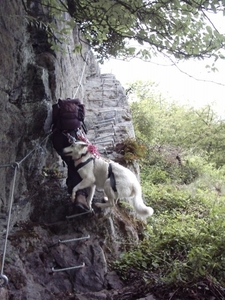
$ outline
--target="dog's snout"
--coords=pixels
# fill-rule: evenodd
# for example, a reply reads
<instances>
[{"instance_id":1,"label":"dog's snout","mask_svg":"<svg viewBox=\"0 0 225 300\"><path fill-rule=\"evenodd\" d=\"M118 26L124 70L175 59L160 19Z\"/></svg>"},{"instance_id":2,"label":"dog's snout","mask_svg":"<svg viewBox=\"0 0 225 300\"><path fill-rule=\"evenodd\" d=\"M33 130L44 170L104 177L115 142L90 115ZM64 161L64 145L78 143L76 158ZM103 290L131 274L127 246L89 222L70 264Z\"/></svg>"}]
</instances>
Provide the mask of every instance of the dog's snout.
<instances>
[{"instance_id":1,"label":"dog's snout","mask_svg":"<svg viewBox=\"0 0 225 300\"><path fill-rule=\"evenodd\" d=\"M64 148L62 152L63 152L63 155L68 156L66 155L71 155L72 153L72 151L66 148Z\"/></svg>"}]
</instances>

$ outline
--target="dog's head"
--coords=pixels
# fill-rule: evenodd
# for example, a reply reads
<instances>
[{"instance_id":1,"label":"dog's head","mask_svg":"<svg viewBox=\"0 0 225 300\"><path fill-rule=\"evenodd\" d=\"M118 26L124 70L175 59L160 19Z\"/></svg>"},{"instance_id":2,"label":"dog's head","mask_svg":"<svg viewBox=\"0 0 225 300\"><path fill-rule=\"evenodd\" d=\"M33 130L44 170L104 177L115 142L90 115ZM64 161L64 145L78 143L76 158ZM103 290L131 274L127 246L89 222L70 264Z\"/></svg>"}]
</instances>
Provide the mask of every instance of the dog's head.
<instances>
[{"instance_id":1,"label":"dog's head","mask_svg":"<svg viewBox=\"0 0 225 300\"><path fill-rule=\"evenodd\" d=\"M76 141L78 142L74 142L69 146L63 149L63 155L67 156L71 156L74 159L78 159L81 155L87 151L88 144L84 142L80 141Z\"/></svg>"}]
</instances>

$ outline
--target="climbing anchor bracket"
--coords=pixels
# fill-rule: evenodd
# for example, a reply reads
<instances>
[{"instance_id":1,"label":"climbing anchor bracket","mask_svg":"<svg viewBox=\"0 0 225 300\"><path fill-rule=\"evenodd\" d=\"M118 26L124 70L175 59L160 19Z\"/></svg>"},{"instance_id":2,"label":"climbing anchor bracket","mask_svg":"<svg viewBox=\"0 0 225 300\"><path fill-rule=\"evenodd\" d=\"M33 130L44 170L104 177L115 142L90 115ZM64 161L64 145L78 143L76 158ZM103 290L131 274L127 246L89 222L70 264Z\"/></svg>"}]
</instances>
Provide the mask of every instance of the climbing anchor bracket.
<instances>
[{"instance_id":1,"label":"climbing anchor bracket","mask_svg":"<svg viewBox=\"0 0 225 300\"><path fill-rule=\"evenodd\" d=\"M52 271L55 272L67 271L70 270L82 268L86 265L85 264L84 262L82 265L70 267L65 268L61 269L56 269L53 267L52 266Z\"/></svg>"},{"instance_id":2,"label":"climbing anchor bracket","mask_svg":"<svg viewBox=\"0 0 225 300\"><path fill-rule=\"evenodd\" d=\"M1 288L7 285L8 283L8 279L6 275L2 274L0 274L0 288Z\"/></svg>"}]
</instances>

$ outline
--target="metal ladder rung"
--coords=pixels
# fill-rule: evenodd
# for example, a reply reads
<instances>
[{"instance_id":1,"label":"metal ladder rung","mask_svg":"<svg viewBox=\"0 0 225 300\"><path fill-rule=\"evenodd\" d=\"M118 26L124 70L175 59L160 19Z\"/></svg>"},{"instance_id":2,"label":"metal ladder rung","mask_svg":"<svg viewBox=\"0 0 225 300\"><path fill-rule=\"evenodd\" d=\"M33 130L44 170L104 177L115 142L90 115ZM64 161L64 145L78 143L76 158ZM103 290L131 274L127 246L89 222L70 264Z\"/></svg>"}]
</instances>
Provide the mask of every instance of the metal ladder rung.
<instances>
[{"instance_id":1,"label":"metal ladder rung","mask_svg":"<svg viewBox=\"0 0 225 300\"><path fill-rule=\"evenodd\" d=\"M83 264L78 266L68 267L60 269L55 269L53 266L52 268L53 273L54 272L58 272L70 270L75 269L83 268L85 265L84 261Z\"/></svg>"},{"instance_id":2,"label":"metal ladder rung","mask_svg":"<svg viewBox=\"0 0 225 300\"><path fill-rule=\"evenodd\" d=\"M97 144L105 144L112 143L113 146L114 144L114 140L112 139L109 140L99 141L98 140Z\"/></svg>"},{"instance_id":3,"label":"metal ladder rung","mask_svg":"<svg viewBox=\"0 0 225 300\"><path fill-rule=\"evenodd\" d=\"M91 238L90 237L90 235L87 236L78 238L70 239L61 241L63 240L59 240L58 242L59 244L62 243L67 243L71 242L76 241L87 239Z\"/></svg>"},{"instance_id":4,"label":"metal ladder rung","mask_svg":"<svg viewBox=\"0 0 225 300\"><path fill-rule=\"evenodd\" d=\"M115 127L112 123L111 125L113 126L110 128L106 128L106 126L102 128L96 128L94 129L95 133L98 132L96 133L107 131L109 131L112 127L114 132L115 134Z\"/></svg>"},{"instance_id":5,"label":"metal ladder rung","mask_svg":"<svg viewBox=\"0 0 225 300\"><path fill-rule=\"evenodd\" d=\"M115 118L110 119L106 120L98 121L98 124L94 126L94 128L98 127L102 125L108 124L111 125L109 124L114 124L115 126Z\"/></svg>"},{"instance_id":6,"label":"metal ladder rung","mask_svg":"<svg viewBox=\"0 0 225 300\"><path fill-rule=\"evenodd\" d=\"M109 138L110 136L114 137L116 135L113 133L111 133L105 136L99 136L95 137L95 141L97 144L98 140L102 140L106 138ZM113 139L114 141L114 138Z\"/></svg>"},{"instance_id":7,"label":"metal ladder rung","mask_svg":"<svg viewBox=\"0 0 225 300\"><path fill-rule=\"evenodd\" d=\"M90 213L94 212L93 211L93 210L93 209L86 212L81 213L68 216L66 216L66 219L69 219L74 218L78 216L84 215Z\"/></svg>"},{"instance_id":8,"label":"metal ladder rung","mask_svg":"<svg viewBox=\"0 0 225 300\"><path fill-rule=\"evenodd\" d=\"M71 270L76 269L83 268L85 265L84 261L82 265L81 265L70 267L63 268L59 269L54 269L56 268L52 267L52 271L55 272L59 272ZM65 240L61 241L63 240L59 240L58 243L58 244L65 243L73 242L74 241L78 241L86 239L89 239L90 237L90 235L88 235L84 237L77 238Z\"/></svg>"}]
</instances>

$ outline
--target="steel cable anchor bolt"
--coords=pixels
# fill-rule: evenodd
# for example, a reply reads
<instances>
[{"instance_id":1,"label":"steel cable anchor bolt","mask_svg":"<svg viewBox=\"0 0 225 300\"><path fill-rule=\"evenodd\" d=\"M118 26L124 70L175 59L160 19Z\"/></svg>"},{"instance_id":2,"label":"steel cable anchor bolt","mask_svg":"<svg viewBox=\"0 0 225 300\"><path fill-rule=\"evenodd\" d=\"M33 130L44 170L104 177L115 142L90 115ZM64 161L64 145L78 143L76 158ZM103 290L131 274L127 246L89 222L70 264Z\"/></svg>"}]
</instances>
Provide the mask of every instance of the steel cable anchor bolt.
<instances>
[{"instance_id":1,"label":"steel cable anchor bolt","mask_svg":"<svg viewBox=\"0 0 225 300\"><path fill-rule=\"evenodd\" d=\"M2 274L0 274L0 288L6 286L8 283L8 277L6 275Z\"/></svg>"}]
</instances>

